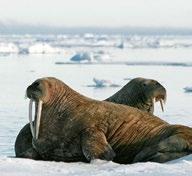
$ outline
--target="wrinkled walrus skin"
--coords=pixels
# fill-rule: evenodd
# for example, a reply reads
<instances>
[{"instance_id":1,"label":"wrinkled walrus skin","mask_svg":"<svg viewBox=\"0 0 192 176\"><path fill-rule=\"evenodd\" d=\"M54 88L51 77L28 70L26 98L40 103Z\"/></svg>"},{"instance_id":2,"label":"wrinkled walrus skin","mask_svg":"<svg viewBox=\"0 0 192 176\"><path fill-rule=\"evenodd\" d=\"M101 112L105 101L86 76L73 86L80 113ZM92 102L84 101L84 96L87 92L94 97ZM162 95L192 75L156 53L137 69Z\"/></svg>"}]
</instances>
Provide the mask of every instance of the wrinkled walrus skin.
<instances>
[{"instance_id":1,"label":"wrinkled walrus skin","mask_svg":"<svg viewBox=\"0 0 192 176\"><path fill-rule=\"evenodd\" d=\"M153 114L154 110L154 103L153 99L156 99L157 101L161 99L166 100L166 90L160 83L155 80L143 78L136 78L134 79L133 79L128 83L121 89L116 93L110 97L105 100L106 101L122 104L130 106L135 107L143 111L149 112ZM22 128L17 137L15 144L15 149L16 157L25 157L27 154L27 157L33 158L40 159L40 156L33 150L31 140L32 142L32 137L29 123Z\"/></svg>"},{"instance_id":2,"label":"wrinkled walrus skin","mask_svg":"<svg viewBox=\"0 0 192 176\"><path fill-rule=\"evenodd\" d=\"M40 125L39 138L32 140L34 150L39 154L42 160L51 160L68 162L83 161L89 162L94 159L112 160L112 161L125 164L130 163L150 161L157 162L164 162L178 158L192 153L192 129L188 127L180 125L171 125L157 117L150 114L128 106L102 101L97 101L86 97L76 92L59 80L54 78L43 78L36 81L27 88L27 97L36 101L42 100L43 102L42 112Z\"/></svg>"}]
</instances>

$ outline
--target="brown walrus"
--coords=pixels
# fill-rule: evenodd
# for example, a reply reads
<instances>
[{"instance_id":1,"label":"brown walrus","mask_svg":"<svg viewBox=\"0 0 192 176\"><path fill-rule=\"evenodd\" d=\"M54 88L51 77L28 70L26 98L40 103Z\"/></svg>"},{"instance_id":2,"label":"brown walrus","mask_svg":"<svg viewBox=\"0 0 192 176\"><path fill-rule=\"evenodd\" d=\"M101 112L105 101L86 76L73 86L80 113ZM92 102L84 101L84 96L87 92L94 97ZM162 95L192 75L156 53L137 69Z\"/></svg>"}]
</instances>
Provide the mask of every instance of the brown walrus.
<instances>
[{"instance_id":1,"label":"brown walrus","mask_svg":"<svg viewBox=\"0 0 192 176\"><path fill-rule=\"evenodd\" d=\"M94 159L98 159L111 160L118 163L129 163L149 161L160 162L164 162L178 158L192 153L192 129L188 127L180 125L171 125L157 117L132 107L109 102L93 100L78 93L56 78L42 78L31 84L27 89L27 96L30 100L29 112L31 131L33 135L32 145L34 150L38 152L42 160L52 160L69 162L74 161L86 161L88 162ZM35 121L33 124L31 116L32 101L35 101L36 105Z\"/></svg>"},{"instance_id":2,"label":"brown walrus","mask_svg":"<svg viewBox=\"0 0 192 176\"><path fill-rule=\"evenodd\" d=\"M140 78L137 78L133 79L128 83L121 89L116 93L110 97L105 100L106 101L122 104L130 106L135 107L143 111L149 112L153 114L154 112L154 102L155 102L159 101L163 112L164 110L163 103L165 103L166 99L166 89L157 81L152 79Z\"/></svg>"},{"instance_id":3,"label":"brown walrus","mask_svg":"<svg viewBox=\"0 0 192 176\"><path fill-rule=\"evenodd\" d=\"M163 111L163 103L161 102L165 102L166 98L166 90L160 83L155 80L143 78L137 78L133 79L128 83L121 89L116 93L110 97L105 100L106 101L112 102L120 104L123 104L138 108L140 110L152 113L154 112L154 102L156 101L160 101L162 109ZM32 136L29 123L23 127L19 133L16 140L15 145L15 149L16 157L24 157L37 158L41 159L37 152L33 149L31 141L32 141Z\"/></svg>"}]
</instances>

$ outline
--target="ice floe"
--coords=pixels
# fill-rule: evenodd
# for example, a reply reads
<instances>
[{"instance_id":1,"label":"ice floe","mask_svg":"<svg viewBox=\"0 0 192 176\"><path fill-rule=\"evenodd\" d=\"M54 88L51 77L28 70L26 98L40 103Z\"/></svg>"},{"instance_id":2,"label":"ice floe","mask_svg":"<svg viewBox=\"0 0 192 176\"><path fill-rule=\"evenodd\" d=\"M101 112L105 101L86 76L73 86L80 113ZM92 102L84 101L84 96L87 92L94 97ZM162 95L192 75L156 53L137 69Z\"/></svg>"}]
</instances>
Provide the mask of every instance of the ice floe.
<instances>
[{"instance_id":1,"label":"ice floe","mask_svg":"<svg viewBox=\"0 0 192 176\"><path fill-rule=\"evenodd\" d=\"M94 59L92 53L86 52L81 52L76 54L70 58L70 61L77 62L90 62L94 61Z\"/></svg>"},{"instance_id":2,"label":"ice floe","mask_svg":"<svg viewBox=\"0 0 192 176\"><path fill-rule=\"evenodd\" d=\"M185 87L184 89L186 93L187 93L191 92L192 94L192 87Z\"/></svg>"},{"instance_id":3,"label":"ice floe","mask_svg":"<svg viewBox=\"0 0 192 176\"><path fill-rule=\"evenodd\" d=\"M98 47L113 48L117 48L140 49L147 48L151 49L168 48L166 49L173 48L188 48L192 47L192 36L176 36L168 35L170 36L161 35L163 36L153 35L123 35L125 36L119 35L103 35L96 34L86 33L83 35L74 35L70 34L56 35L0 35L0 53L5 53L32 54L36 53L40 54L51 53L57 53L62 52L64 47L81 47L94 48Z\"/></svg>"},{"instance_id":4,"label":"ice floe","mask_svg":"<svg viewBox=\"0 0 192 176\"><path fill-rule=\"evenodd\" d=\"M70 61L77 63L95 63L103 61L107 61L111 59L110 58L109 54L102 52L104 51L99 51L97 52L78 52L70 58Z\"/></svg>"},{"instance_id":5,"label":"ice floe","mask_svg":"<svg viewBox=\"0 0 192 176\"><path fill-rule=\"evenodd\" d=\"M92 85L88 85L88 87L94 87L98 88L109 87L118 87L122 86L118 84L111 81L112 80L107 80L103 79L93 78L93 79L94 84Z\"/></svg>"},{"instance_id":6,"label":"ice floe","mask_svg":"<svg viewBox=\"0 0 192 176\"><path fill-rule=\"evenodd\" d=\"M13 43L0 43L0 53L6 53L4 54L9 53L18 53L19 51L18 47Z\"/></svg>"},{"instance_id":7,"label":"ice floe","mask_svg":"<svg viewBox=\"0 0 192 176\"><path fill-rule=\"evenodd\" d=\"M49 45L50 44L42 43L39 43L35 44L29 47L29 53L34 54L45 54L54 53L58 53L61 51L57 48L55 48Z\"/></svg>"}]
</instances>

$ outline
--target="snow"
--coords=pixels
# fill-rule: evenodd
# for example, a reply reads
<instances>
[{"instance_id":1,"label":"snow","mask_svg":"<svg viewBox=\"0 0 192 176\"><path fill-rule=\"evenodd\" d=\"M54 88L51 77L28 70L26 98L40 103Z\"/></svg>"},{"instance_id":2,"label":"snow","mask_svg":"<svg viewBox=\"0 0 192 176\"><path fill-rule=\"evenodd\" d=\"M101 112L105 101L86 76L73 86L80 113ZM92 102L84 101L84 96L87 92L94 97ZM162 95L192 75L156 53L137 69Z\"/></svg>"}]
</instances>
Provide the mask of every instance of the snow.
<instances>
[{"instance_id":1,"label":"snow","mask_svg":"<svg viewBox=\"0 0 192 176\"><path fill-rule=\"evenodd\" d=\"M70 163L58 162L36 161L28 159L21 159L2 157L0 159L0 172L1 176L32 176L36 175L43 176L68 176L66 175L75 176L123 176L127 175L134 176L165 176L169 175L180 176L190 176L192 172L192 155L173 162L162 164L149 162L145 163L139 163L128 165L121 165L116 163L99 160L96 160L91 163Z\"/></svg>"}]
</instances>

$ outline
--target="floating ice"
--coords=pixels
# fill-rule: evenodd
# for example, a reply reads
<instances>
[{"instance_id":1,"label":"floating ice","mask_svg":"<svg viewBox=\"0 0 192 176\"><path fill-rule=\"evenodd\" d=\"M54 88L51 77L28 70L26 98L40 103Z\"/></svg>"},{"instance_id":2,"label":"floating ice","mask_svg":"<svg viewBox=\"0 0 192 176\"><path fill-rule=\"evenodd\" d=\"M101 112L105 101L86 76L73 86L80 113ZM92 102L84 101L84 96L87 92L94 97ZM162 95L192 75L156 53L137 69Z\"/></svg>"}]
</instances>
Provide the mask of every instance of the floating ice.
<instances>
[{"instance_id":1,"label":"floating ice","mask_svg":"<svg viewBox=\"0 0 192 176\"><path fill-rule=\"evenodd\" d=\"M94 56L94 60L98 62L106 61L104 62L109 61L110 61L110 57L109 54L105 54L104 53L102 54L101 54L97 53L99 54L95 53Z\"/></svg>"},{"instance_id":2,"label":"floating ice","mask_svg":"<svg viewBox=\"0 0 192 176\"><path fill-rule=\"evenodd\" d=\"M28 48L19 48L19 54L23 55L28 54L29 54L29 52Z\"/></svg>"},{"instance_id":3,"label":"floating ice","mask_svg":"<svg viewBox=\"0 0 192 176\"><path fill-rule=\"evenodd\" d=\"M79 52L70 58L70 61L77 63L96 63L109 60L110 58L109 54L108 54L101 50L97 51L91 52Z\"/></svg>"},{"instance_id":4,"label":"floating ice","mask_svg":"<svg viewBox=\"0 0 192 176\"><path fill-rule=\"evenodd\" d=\"M184 88L185 92L191 92L192 94L192 87L186 87Z\"/></svg>"},{"instance_id":5,"label":"floating ice","mask_svg":"<svg viewBox=\"0 0 192 176\"><path fill-rule=\"evenodd\" d=\"M155 36L150 37L148 36L136 36L138 35L130 37L129 38L127 42L128 49L129 48L158 48L160 47L159 38Z\"/></svg>"},{"instance_id":6,"label":"floating ice","mask_svg":"<svg viewBox=\"0 0 192 176\"><path fill-rule=\"evenodd\" d=\"M76 62L90 62L94 61L94 59L92 53L85 52L81 52L76 54L69 60Z\"/></svg>"},{"instance_id":7,"label":"floating ice","mask_svg":"<svg viewBox=\"0 0 192 176\"><path fill-rule=\"evenodd\" d=\"M43 54L56 53L60 53L60 50L57 48L55 48L49 45L50 44L42 43L39 43L35 44L29 47L29 53L34 54Z\"/></svg>"},{"instance_id":8,"label":"floating ice","mask_svg":"<svg viewBox=\"0 0 192 176\"><path fill-rule=\"evenodd\" d=\"M94 34L89 33L85 33L84 36L85 39L93 39L95 37Z\"/></svg>"},{"instance_id":9,"label":"floating ice","mask_svg":"<svg viewBox=\"0 0 192 176\"><path fill-rule=\"evenodd\" d=\"M65 47L69 48L73 47L88 48L95 48L102 47L106 49L109 48L141 49L148 49L146 48L153 49L157 49L161 48L165 49L176 48L192 48L192 36L174 36L168 35L170 36L144 35L107 35L91 34L87 33L83 35L74 35L70 34L60 35L0 35L0 54L14 53L25 54L36 54L36 53L40 54L59 53L63 53L63 48Z\"/></svg>"},{"instance_id":10,"label":"floating ice","mask_svg":"<svg viewBox=\"0 0 192 176\"><path fill-rule=\"evenodd\" d=\"M98 88L109 87L120 87L120 85L112 82L113 81L102 79L93 78L93 82L96 84L92 85L88 85L88 87L94 87Z\"/></svg>"},{"instance_id":11,"label":"floating ice","mask_svg":"<svg viewBox=\"0 0 192 176\"><path fill-rule=\"evenodd\" d=\"M122 41L121 43L117 45L117 48L123 49L125 46L124 47L124 42Z\"/></svg>"},{"instance_id":12,"label":"floating ice","mask_svg":"<svg viewBox=\"0 0 192 176\"><path fill-rule=\"evenodd\" d=\"M0 53L18 53L19 51L18 47L13 43L0 43Z\"/></svg>"}]
</instances>

